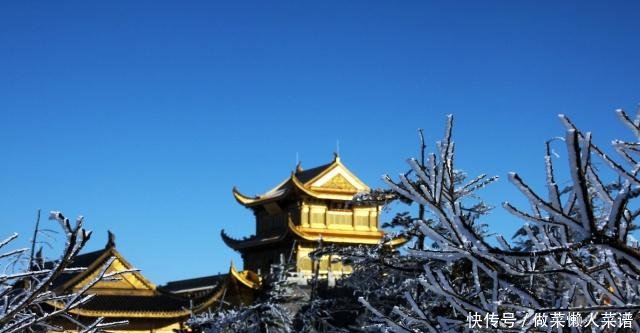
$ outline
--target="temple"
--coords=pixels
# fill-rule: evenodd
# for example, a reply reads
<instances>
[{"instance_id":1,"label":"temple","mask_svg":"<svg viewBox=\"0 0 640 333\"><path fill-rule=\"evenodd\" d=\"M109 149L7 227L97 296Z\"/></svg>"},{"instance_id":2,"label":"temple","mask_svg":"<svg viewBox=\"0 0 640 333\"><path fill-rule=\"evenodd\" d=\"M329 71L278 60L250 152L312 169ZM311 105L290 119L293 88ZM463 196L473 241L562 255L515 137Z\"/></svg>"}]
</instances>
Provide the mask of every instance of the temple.
<instances>
[{"instance_id":1,"label":"temple","mask_svg":"<svg viewBox=\"0 0 640 333\"><path fill-rule=\"evenodd\" d=\"M286 257L293 268L294 277L301 286L314 277L330 280L351 272L351 268L328 255L312 261L308 254L321 246L376 245L384 241L384 234L378 227L381 207L376 203L353 204L354 194L369 191L369 187L353 174L336 155L330 163L306 170L299 164L290 176L268 192L257 196L248 196L233 188L233 195L239 203L255 214L255 235L241 239L234 239L221 230L222 240L231 248L241 253L243 261L243 270L238 270L232 262L227 273L171 282L158 287L132 266L116 248L115 237L111 232L104 249L75 256L71 267L83 267L87 269L63 275L53 282L52 290L61 295L80 291L89 284L94 283L85 293L96 295L88 301L68 311L72 320L61 320L56 324L71 332L78 331L72 321L86 324L103 317L105 322L126 321L125 325L109 328L109 332L174 332L184 330L186 321L191 315L243 304L251 304L260 293L262 279L275 263ZM95 280L104 270L108 272L123 272L118 279ZM405 239L395 239L384 244L392 246L402 243ZM60 309L63 305L51 301L51 308Z\"/></svg>"},{"instance_id":2,"label":"temple","mask_svg":"<svg viewBox=\"0 0 640 333\"><path fill-rule=\"evenodd\" d=\"M104 249L79 255L74 258L71 267L82 267L87 269L74 273L64 274L53 282L52 290L59 294L76 293L95 280L102 272L125 272L116 279L99 280L88 289L85 294L96 294L89 301L67 312L73 320L86 324L94 322L98 318L104 318L104 322L126 321L126 323L108 329L109 332L145 332L172 333L185 328L184 322L190 315L218 308L224 297L225 304L248 304L252 302L258 283L258 278L246 272L238 272L232 264L228 274L172 282L160 287L150 281L134 268L116 248L114 235L109 231L109 239ZM69 319L60 319L56 324L71 332L78 330ZM63 307L61 303L52 302L49 304L54 310ZM53 262L46 262L44 267L52 267Z\"/></svg>"},{"instance_id":3,"label":"temple","mask_svg":"<svg viewBox=\"0 0 640 333\"><path fill-rule=\"evenodd\" d=\"M381 206L376 203L353 205L353 198L356 193L369 191L369 187L360 180L341 162L340 157L336 154L332 162L305 171L299 163L290 176L272 189L262 195L250 196L241 193L237 188L233 188L233 195L240 204L252 210L255 216L255 235L242 239L233 239L222 230L221 237L228 246L241 253L244 263L244 269L256 272L267 272L272 264L277 262L281 256L293 259L296 272L303 278L310 278L315 274L320 277L337 277L351 272L351 268L327 256L313 263L308 254L319 246L333 244L339 246L364 244L371 245L380 243L384 235L378 225Z\"/></svg>"}]
</instances>

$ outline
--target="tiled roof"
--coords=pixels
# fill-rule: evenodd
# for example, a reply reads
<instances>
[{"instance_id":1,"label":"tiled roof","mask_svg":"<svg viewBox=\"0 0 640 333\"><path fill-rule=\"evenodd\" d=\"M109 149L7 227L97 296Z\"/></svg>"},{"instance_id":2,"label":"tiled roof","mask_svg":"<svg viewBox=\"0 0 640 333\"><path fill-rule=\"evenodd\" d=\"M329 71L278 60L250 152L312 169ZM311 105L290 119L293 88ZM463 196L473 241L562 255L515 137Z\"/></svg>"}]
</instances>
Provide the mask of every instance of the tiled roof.
<instances>
[{"instance_id":1,"label":"tiled roof","mask_svg":"<svg viewBox=\"0 0 640 333\"><path fill-rule=\"evenodd\" d=\"M100 250L91 252L79 255L74 258L70 265L67 266L68 268L81 267L87 268L92 265L95 261L103 255L109 249L102 249ZM54 280L52 284L52 288L57 288L61 286L82 272L77 272L73 273L64 273ZM54 263L55 262L49 261L44 264L45 268L49 269L53 267Z\"/></svg>"},{"instance_id":2,"label":"tiled roof","mask_svg":"<svg viewBox=\"0 0 640 333\"><path fill-rule=\"evenodd\" d=\"M296 173L296 177L303 183L305 183L314 178L324 171L329 167L333 165L333 162L327 164L316 167L298 172Z\"/></svg>"},{"instance_id":3,"label":"tiled roof","mask_svg":"<svg viewBox=\"0 0 640 333\"><path fill-rule=\"evenodd\" d=\"M223 281L227 274L217 274L219 275L214 275L195 278L182 280L172 281L168 282L166 285L159 287L162 289L169 292L177 293L185 291L202 289L206 289L213 288Z\"/></svg>"},{"instance_id":4,"label":"tiled roof","mask_svg":"<svg viewBox=\"0 0 640 333\"><path fill-rule=\"evenodd\" d=\"M180 311L189 308L189 302L185 298L164 294L158 294L153 296L121 295L97 295L88 302L79 307L83 310L109 312L159 312Z\"/></svg>"}]
</instances>

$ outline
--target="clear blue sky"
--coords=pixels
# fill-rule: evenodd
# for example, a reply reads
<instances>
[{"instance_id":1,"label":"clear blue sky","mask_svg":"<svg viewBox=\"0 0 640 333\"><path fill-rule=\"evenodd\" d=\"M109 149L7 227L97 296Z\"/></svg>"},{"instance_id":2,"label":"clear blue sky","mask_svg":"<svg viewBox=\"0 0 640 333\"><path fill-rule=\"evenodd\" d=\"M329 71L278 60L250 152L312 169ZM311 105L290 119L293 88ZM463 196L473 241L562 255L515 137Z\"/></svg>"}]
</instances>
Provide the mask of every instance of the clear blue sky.
<instances>
[{"instance_id":1,"label":"clear blue sky","mask_svg":"<svg viewBox=\"0 0 640 333\"><path fill-rule=\"evenodd\" d=\"M221 228L238 237L252 233L252 213L236 204L230 192L233 185L250 194L261 193L285 178L294 167L297 152L304 166L310 167L330 161L338 138L343 161L366 183L379 187L381 173L398 174L406 169L404 159L417 154L417 127L425 127L429 143L440 137L446 113L455 114L458 166L473 175L482 172L503 177L483 194L494 206L507 199L521 203L519 195L506 180L507 171L518 171L539 189L543 178L543 141L564 132L555 115L566 112L584 129L593 130L596 142L603 144L628 133L617 123L613 110L620 107L633 111L640 100L640 4L636 2L458 2L454 5L425 2L339 1L307 2L185 2L147 1L93 2L15 1L0 4L0 152L4 159L0 166L0 233L20 232L26 245L37 208L86 216L87 227L96 232L87 250L99 249L105 244L107 228L116 232L118 249L156 283L226 271L230 260L241 261L219 238ZM487 220L496 230L510 234L521 222L497 209Z\"/></svg>"}]
</instances>

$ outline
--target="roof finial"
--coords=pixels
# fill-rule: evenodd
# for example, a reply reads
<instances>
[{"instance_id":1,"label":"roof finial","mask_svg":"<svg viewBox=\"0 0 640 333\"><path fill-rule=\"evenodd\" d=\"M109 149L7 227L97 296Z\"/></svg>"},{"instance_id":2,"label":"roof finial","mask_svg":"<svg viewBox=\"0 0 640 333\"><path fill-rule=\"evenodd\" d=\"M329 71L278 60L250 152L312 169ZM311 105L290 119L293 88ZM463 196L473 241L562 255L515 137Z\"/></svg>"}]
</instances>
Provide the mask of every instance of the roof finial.
<instances>
[{"instance_id":1,"label":"roof finial","mask_svg":"<svg viewBox=\"0 0 640 333\"><path fill-rule=\"evenodd\" d=\"M108 232L108 240L106 245L105 248L115 248L115 237L114 233L112 233L109 229Z\"/></svg>"},{"instance_id":2,"label":"roof finial","mask_svg":"<svg viewBox=\"0 0 640 333\"><path fill-rule=\"evenodd\" d=\"M336 147L335 156L338 157L339 157L340 150L339 139L336 139Z\"/></svg>"},{"instance_id":3,"label":"roof finial","mask_svg":"<svg viewBox=\"0 0 640 333\"><path fill-rule=\"evenodd\" d=\"M299 159L299 154L300 153L296 152L296 167L294 173L297 174L301 173L304 170Z\"/></svg>"}]
</instances>

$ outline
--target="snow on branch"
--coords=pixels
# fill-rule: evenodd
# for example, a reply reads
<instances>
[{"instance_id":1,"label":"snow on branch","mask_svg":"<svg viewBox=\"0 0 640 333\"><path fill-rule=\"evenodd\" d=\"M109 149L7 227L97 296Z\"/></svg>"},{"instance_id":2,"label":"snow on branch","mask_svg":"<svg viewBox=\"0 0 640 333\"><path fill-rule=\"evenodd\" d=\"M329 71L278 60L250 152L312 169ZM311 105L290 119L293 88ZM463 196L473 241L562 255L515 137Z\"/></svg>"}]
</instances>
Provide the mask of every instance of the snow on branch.
<instances>
[{"instance_id":1,"label":"snow on branch","mask_svg":"<svg viewBox=\"0 0 640 333\"><path fill-rule=\"evenodd\" d=\"M57 221L65 236L65 245L61 255L57 260L45 264L43 260L35 260L31 259L22 265L18 264L27 253L27 249L21 249L4 252L0 257L2 268L5 274L0 275L0 333L38 331L63 330L55 324L62 319L70 321L81 332L98 332L125 322L106 322L100 318L89 324L83 324L68 315L68 311L73 309L89 301L94 295L86 295L87 290L104 277L114 278L122 272L105 273L115 258L108 259L95 278L77 292L68 294L56 294L50 289L54 281L64 274L78 273L86 268L74 268L70 266L75 258L90 238L91 232L83 228L83 218L80 217L73 223L60 212L50 212L50 219ZM16 239L18 235L14 234L0 243L0 248L4 248Z\"/></svg>"},{"instance_id":2,"label":"snow on branch","mask_svg":"<svg viewBox=\"0 0 640 333\"><path fill-rule=\"evenodd\" d=\"M634 229L638 203L634 201L640 192L639 164L636 158L640 150L640 117L630 118L623 110L617 110L618 116L637 139L633 142L613 140L613 149L621 162L593 143L591 133L580 131L568 117L559 115L567 130L563 139L567 155L570 186L559 190L554 162L557 156L550 146L554 140L547 141L544 159L546 175L546 194L537 193L516 173L509 173L509 179L531 204L530 213L505 201L502 207L525 222L514 243L509 244L503 236L498 236L498 247L487 241L485 233L477 221L487 209L470 213L470 208L484 205L469 205L474 192L498 179L481 175L466 183L462 183L454 164L453 118L448 116L444 136L426 161L413 159L408 160L410 172L400 175L397 181L389 176L382 177L392 193L403 201L423 206L426 213L418 219L403 215L404 226L430 242L430 246L409 248L404 255L397 256L387 266L421 266L421 274L403 280L405 301L384 309L363 297L359 300L378 320L378 326L392 332L423 331L458 331L471 330L469 325L474 316L490 319L493 315L509 314L512 321L491 320L490 327L499 329L538 330L536 319L543 313L560 311L565 314L572 312L604 311L635 312L640 304L640 248L629 232ZM606 181L612 173L595 167L594 159L603 160L620 178ZM638 316L627 322L631 329L640 330Z\"/></svg>"}]
</instances>

